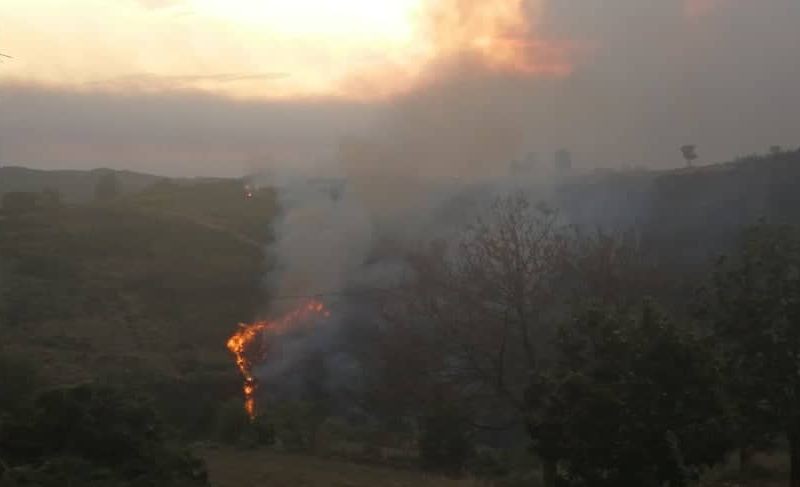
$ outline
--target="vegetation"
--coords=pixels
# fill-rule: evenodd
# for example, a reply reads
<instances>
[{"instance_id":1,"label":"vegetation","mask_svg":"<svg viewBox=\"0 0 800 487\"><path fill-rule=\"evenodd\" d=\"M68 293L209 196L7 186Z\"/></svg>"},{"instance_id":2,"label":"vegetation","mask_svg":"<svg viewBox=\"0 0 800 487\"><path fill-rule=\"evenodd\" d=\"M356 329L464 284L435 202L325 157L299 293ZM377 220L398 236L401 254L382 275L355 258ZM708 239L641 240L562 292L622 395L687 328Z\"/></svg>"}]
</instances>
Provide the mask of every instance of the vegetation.
<instances>
[{"instance_id":1,"label":"vegetation","mask_svg":"<svg viewBox=\"0 0 800 487\"><path fill-rule=\"evenodd\" d=\"M235 323L254 317L265 300L261 286L270 221L277 212L275 193L268 189L245 192L240 181L175 182L162 179L142 190L127 191L124 174L109 172L96 178L96 200L77 205L62 201L58 190L5 193L9 204L0 222L0 485L206 486L205 467L191 452L201 452L213 485L388 485L474 485L568 487L717 485L749 475L758 486L774 480L779 469L758 472L757 459L786 457L791 487L800 487L800 357L800 233L793 211L775 203L771 222L717 233L725 259L685 259L677 235L706 235L692 216L665 218L660 227L649 222L631 232L568 225L560 213L521 194L500 198L457 236L408 248L387 246L409 271L395 287L346 302L354 309L333 363L318 347L303 351L274 388L253 422L242 409L239 378L223 345ZM711 178L704 172L685 171L658 179L653 215L668 215L662 200L684 177ZM735 475L726 470L726 458L738 452L744 468ZM774 151L772 162L787 167L796 154ZM687 229L666 235L683 221Z\"/></svg>"},{"instance_id":2,"label":"vegetation","mask_svg":"<svg viewBox=\"0 0 800 487\"><path fill-rule=\"evenodd\" d=\"M178 212L159 211L137 204L138 200L122 198L99 206L66 206L57 211L38 211L21 218L0 220L0 335L8 352L34 360L37 368L54 383L69 384L100 378L156 397L159 411L171 425L189 436L210 435L224 399L238 397L237 379L224 347L220 347L236 323L253 317L261 300L260 280L263 258L260 245L243 240L239 234L204 222L200 211L192 218L184 217ZM260 221L250 220L252 227L266 226L272 214L265 210ZM206 198L210 206L214 199L213 193ZM244 201L238 193L236 202Z\"/></svg>"},{"instance_id":3,"label":"vegetation","mask_svg":"<svg viewBox=\"0 0 800 487\"><path fill-rule=\"evenodd\" d=\"M800 418L797 405L800 397L800 289L800 234L795 227L758 225L746 232L739 252L731 258L721 261L713 278L707 311L720 345L724 350L732 387L736 394L738 409L745 426L757 425L762 428L744 437L751 441L766 433L785 434L789 442L791 465L791 487L800 486Z\"/></svg>"},{"instance_id":4,"label":"vegetation","mask_svg":"<svg viewBox=\"0 0 800 487\"><path fill-rule=\"evenodd\" d=\"M0 455L4 462L0 485L12 487L20 485L59 486L78 482L82 485L113 486L134 486L157 485L183 487L206 485L206 476L203 465L187 453L169 446L152 411L115 390L86 384L78 386L48 390L40 393L24 411L5 416L0 424Z\"/></svg>"},{"instance_id":5,"label":"vegetation","mask_svg":"<svg viewBox=\"0 0 800 487\"><path fill-rule=\"evenodd\" d=\"M722 461L728 447L726 415L714 361L701 339L668 319L649 302L640 309L628 311L592 306L578 313L572 322L564 326L556 343L559 358L555 367L534 379L528 392L529 426L535 449L542 458L551 459L559 468L560 474L550 472L546 483L554 483L556 474L562 477L561 485L613 486L622 485L657 486L682 486L698 477L702 468Z\"/></svg>"}]
</instances>

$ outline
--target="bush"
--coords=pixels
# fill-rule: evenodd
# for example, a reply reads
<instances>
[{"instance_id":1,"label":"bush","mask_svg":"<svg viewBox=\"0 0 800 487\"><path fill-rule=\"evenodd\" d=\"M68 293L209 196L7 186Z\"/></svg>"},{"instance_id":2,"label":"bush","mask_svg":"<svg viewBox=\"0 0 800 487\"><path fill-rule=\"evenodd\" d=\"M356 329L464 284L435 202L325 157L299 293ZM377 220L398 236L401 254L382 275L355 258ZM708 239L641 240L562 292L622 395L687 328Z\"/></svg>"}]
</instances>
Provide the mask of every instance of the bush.
<instances>
[{"instance_id":1,"label":"bush","mask_svg":"<svg viewBox=\"0 0 800 487\"><path fill-rule=\"evenodd\" d=\"M27 412L6 417L0 425L0 456L9 467L3 478L6 485L11 486L31 480L25 485L82 485L137 486L154 485L175 487L208 485L203 463L167 441L153 411L147 405L111 388L86 384L50 390L38 395Z\"/></svg>"},{"instance_id":2,"label":"bush","mask_svg":"<svg viewBox=\"0 0 800 487\"><path fill-rule=\"evenodd\" d=\"M245 432L248 427L249 419L244 409L240 398L234 398L222 404L218 411L216 426L216 438L223 443L232 444L236 444L242 439Z\"/></svg>"},{"instance_id":3,"label":"bush","mask_svg":"<svg viewBox=\"0 0 800 487\"><path fill-rule=\"evenodd\" d=\"M453 474L458 474L462 472L468 459L474 456L473 446L470 437L470 429L464 417L456 407L444 405L428 413L422 420L422 430L420 440L420 459L423 469Z\"/></svg>"},{"instance_id":4,"label":"bush","mask_svg":"<svg viewBox=\"0 0 800 487\"><path fill-rule=\"evenodd\" d=\"M275 440L285 449L291 451L307 451L314 446L314 438L315 432L313 418L313 409L310 404L300 401L288 401L272 405L264 416L264 420L274 425Z\"/></svg>"},{"instance_id":5,"label":"bush","mask_svg":"<svg viewBox=\"0 0 800 487\"><path fill-rule=\"evenodd\" d=\"M38 370L31 361L25 358L11 355L0 355L0 384L2 384L2 393L0 393L0 413L5 412L12 413L19 412L31 398L40 381Z\"/></svg>"}]
</instances>

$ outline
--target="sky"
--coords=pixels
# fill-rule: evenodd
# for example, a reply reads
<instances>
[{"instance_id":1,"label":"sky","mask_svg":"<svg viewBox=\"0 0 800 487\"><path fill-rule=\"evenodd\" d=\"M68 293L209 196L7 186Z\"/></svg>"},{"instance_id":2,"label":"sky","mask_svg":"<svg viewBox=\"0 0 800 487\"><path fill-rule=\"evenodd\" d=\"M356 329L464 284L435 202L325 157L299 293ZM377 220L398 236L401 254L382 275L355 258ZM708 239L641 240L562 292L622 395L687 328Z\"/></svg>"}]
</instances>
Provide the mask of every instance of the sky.
<instances>
[{"instance_id":1,"label":"sky","mask_svg":"<svg viewBox=\"0 0 800 487\"><path fill-rule=\"evenodd\" d=\"M323 172L345 169L410 176L460 174L488 175L504 171L510 160L534 151L547 158L560 147L570 148L579 167L669 167L681 164L678 146L696 143L702 164L767 150L770 145L798 146L800 59L795 50L800 43L800 1L787 0L292 0L4 0L0 3L0 53L10 56L0 63L0 163L52 169L114 167L173 175L241 175L263 167ZM356 143L356 155L347 152Z\"/></svg>"}]
</instances>

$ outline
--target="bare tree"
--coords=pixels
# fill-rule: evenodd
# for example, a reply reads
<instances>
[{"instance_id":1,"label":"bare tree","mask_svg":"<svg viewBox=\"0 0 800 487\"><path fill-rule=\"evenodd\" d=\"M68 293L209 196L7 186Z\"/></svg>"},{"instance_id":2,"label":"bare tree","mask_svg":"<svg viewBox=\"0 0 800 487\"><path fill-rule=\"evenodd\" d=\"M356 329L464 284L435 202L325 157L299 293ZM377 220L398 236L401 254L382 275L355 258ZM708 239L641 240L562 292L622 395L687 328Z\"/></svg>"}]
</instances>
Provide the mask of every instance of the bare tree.
<instances>
[{"instance_id":1,"label":"bare tree","mask_svg":"<svg viewBox=\"0 0 800 487\"><path fill-rule=\"evenodd\" d=\"M529 412L526 393L539 375L547 373L554 358L552 343L557 326L563 323L574 302L591 298L607 303L625 301L631 290L642 292L658 283L632 239L599 232L586 235L564 224L556 212L542 205L536 205L522 194L499 199L454 242L435 242L408 256L411 274L395 293L387 294L384 312L388 324L383 341L388 347L383 353L388 379L400 384L413 383L414 387L388 387L390 391L414 391L424 397L414 398L417 404L448 397L468 406L477 425L494 427L513 423L524 425ZM557 458L543 459L546 484L552 486ZM408 393L400 394L408 401Z\"/></svg>"},{"instance_id":2,"label":"bare tree","mask_svg":"<svg viewBox=\"0 0 800 487\"><path fill-rule=\"evenodd\" d=\"M558 300L557 283L563 278L568 249L568 236L556 213L542 206L534 206L522 195L499 199L489 211L468 228L456 245L449 247L441 243L410 259L415 277L405 289L407 311L439 332L451 360L447 364L452 374L466 373L467 382L475 386L480 382L502 394L514 404L520 404L528 375L542 359L541 344L546 338L550 318L548 314Z\"/></svg>"},{"instance_id":3,"label":"bare tree","mask_svg":"<svg viewBox=\"0 0 800 487\"><path fill-rule=\"evenodd\" d=\"M494 428L510 424L524 425L525 393L532 375L547 359L547 347L557 322L556 315L566 296L558 291L568 272L571 234L555 212L518 194L500 199L454 242L435 242L408 257L412 275L396 292L388 296L384 313L389 324L387 343L414 342L413 356L406 355L406 363L423 364L433 369L414 373L419 392L431 394L433 400L449 397L470 408L471 417L477 425Z\"/></svg>"}]
</instances>

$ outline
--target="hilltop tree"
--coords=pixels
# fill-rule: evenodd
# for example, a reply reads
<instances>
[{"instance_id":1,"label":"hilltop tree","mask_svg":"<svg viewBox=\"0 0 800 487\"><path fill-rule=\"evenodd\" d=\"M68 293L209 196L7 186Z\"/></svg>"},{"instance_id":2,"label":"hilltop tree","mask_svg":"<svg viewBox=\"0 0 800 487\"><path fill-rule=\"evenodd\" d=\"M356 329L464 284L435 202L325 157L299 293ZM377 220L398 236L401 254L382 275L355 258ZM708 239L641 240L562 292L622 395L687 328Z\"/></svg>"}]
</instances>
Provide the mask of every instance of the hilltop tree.
<instances>
[{"instance_id":1,"label":"hilltop tree","mask_svg":"<svg viewBox=\"0 0 800 487\"><path fill-rule=\"evenodd\" d=\"M706 309L718 341L725 349L729 370L736 374L735 389L740 403L749 406L740 410L747 416L743 420L756 422L773 431L786 434L790 446L791 472L790 487L800 487L800 357L800 232L797 228L761 224L748 230L738 251L733 257L721 260L713 279Z\"/></svg>"},{"instance_id":2,"label":"hilltop tree","mask_svg":"<svg viewBox=\"0 0 800 487\"><path fill-rule=\"evenodd\" d=\"M684 145L680 149L685 160L688 166L692 166L695 160L699 159L698 158L695 145Z\"/></svg>"}]
</instances>

